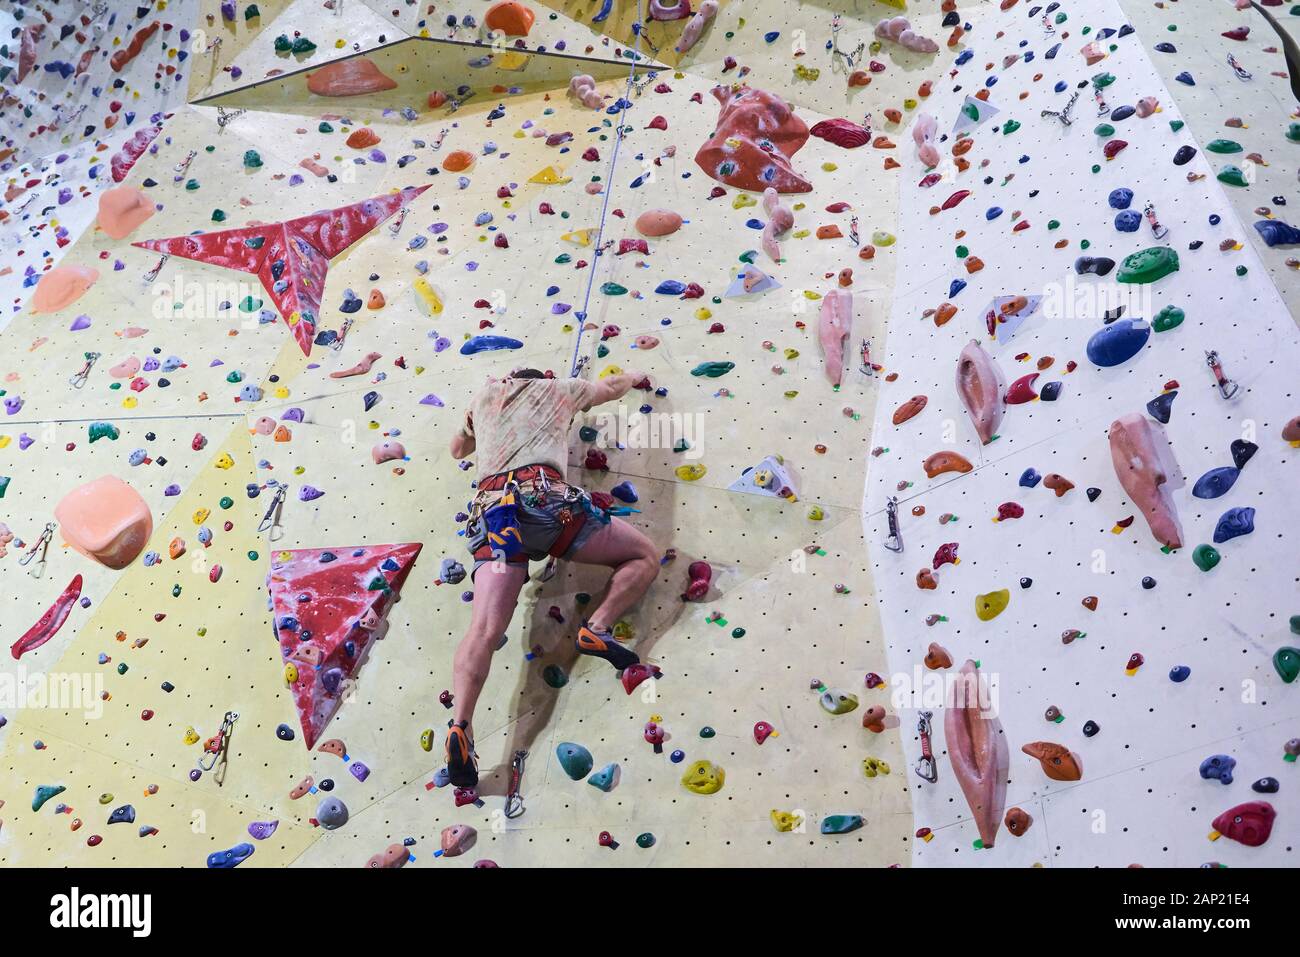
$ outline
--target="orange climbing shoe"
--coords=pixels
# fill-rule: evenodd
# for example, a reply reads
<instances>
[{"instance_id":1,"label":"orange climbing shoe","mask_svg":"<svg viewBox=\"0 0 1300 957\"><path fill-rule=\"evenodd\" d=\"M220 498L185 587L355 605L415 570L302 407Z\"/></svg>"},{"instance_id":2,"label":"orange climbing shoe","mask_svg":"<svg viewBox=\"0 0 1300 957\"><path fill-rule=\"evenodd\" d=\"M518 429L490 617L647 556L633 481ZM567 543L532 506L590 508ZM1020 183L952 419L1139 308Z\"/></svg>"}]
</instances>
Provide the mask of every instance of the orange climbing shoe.
<instances>
[{"instance_id":1,"label":"orange climbing shoe","mask_svg":"<svg viewBox=\"0 0 1300 957\"><path fill-rule=\"evenodd\" d=\"M575 643L579 653L604 659L619 671L639 663L640 659L635 653L619 644L610 631L596 631L584 624L580 629Z\"/></svg>"},{"instance_id":2,"label":"orange climbing shoe","mask_svg":"<svg viewBox=\"0 0 1300 957\"><path fill-rule=\"evenodd\" d=\"M458 723L450 722L446 740L446 757L449 780L453 785L463 788L475 788L478 783L478 770L473 744L466 731L467 723L462 721Z\"/></svg>"}]
</instances>

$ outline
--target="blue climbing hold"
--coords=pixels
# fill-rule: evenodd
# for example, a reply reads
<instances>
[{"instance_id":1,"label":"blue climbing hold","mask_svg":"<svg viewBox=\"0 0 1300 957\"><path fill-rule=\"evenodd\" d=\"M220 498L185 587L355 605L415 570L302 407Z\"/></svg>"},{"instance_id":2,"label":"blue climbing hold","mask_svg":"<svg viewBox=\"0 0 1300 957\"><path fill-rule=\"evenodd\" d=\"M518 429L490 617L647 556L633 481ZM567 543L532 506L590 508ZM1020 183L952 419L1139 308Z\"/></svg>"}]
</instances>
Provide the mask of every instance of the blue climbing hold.
<instances>
[{"instance_id":1,"label":"blue climbing hold","mask_svg":"<svg viewBox=\"0 0 1300 957\"><path fill-rule=\"evenodd\" d=\"M1196 86L1195 82L1191 74L1186 71L1182 71L1174 78L1179 82L1189 86Z\"/></svg>"},{"instance_id":2,"label":"blue climbing hold","mask_svg":"<svg viewBox=\"0 0 1300 957\"><path fill-rule=\"evenodd\" d=\"M1159 52L1172 54L1177 52L1176 47L1171 43L1166 41L1155 45L1154 49Z\"/></svg>"},{"instance_id":3,"label":"blue climbing hold","mask_svg":"<svg viewBox=\"0 0 1300 957\"><path fill-rule=\"evenodd\" d=\"M1191 670L1189 666L1183 665L1178 665L1170 669L1169 676L1170 680L1176 683L1180 683L1184 681L1190 676Z\"/></svg>"},{"instance_id":4,"label":"blue climbing hold","mask_svg":"<svg viewBox=\"0 0 1300 957\"><path fill-rule=\"evenodd\" d=\"M624 481L610 489L610 494L614 497L626 503L634 503L638 501L638 496L634 486L628 481Z\"/></svg>"},{"instance_id":5,"label":"blue climbing hold","mask_svg":"<svg viewBox=\"0 0 1300 957\"><path fill-rule=\"evenodd\" d=\"M1254 227L1269 248L1281 245L1286 246L1300 244L1300 229L1279 220L1260 220L1255 223Z\"/></svg>"},{"instance_id":6,"label":"blue climbing hold","mask_svg":"<svg viewBox=\"0 0 1300 957\"><path fill-rule=\"evenodd\" d=\"M1202 499L1213 499L1221 496L1231 489L1240 474L1240 469L1230 466L1224 466L1210 469L1198 479L1194 485L1192 491L1193 496Z\"/></svg>"},{"instance_id":7,"label":"blue climbing hold","mask_svg":"<svg viewBox=\"0 0 1300 957\"><path fill-rule=\"evenodd\" d=\"M1200 777L1207 780L1217 780L1224 785L1232 784L1233 778L1233 771L1236 765L1236 761L1231 755L1217 754L1209 757L1202 761L1199 768Z\"/></svg>"},{"instance_id":8,"label":"blue climbing hold","mask_svg":"<svg viewBox=\"0 0 1300 957\"><path fill-rule=\"evenodd\" d=\"M1255 508L1251 507L1234 507L1225 512L1217 522L1213 537L1215 544L1222 543L1234 538L1252 533L1254 529Z\"/></svg>"},{"instance_id":9,"label":"blue climbing hold","mask_svg":"<svg viewBox=\"0 0 1300 957\"><path fill-rule=\"evenodd\" d=\"M953 298L967 286L967 281L960 279L954 279L951 283L948 298Z\"/></svg>"},{"instance_id":10,"label":"blue climbing hold","mask_svg":"<svg viewBox=\"0 0 1300 957\"><path fill-rule=\"evenodd\" d=\"M464 355L472 355L480 352L519 349L523 347L522 341L508 337L496 335L484 335L482 336L475 336L464 342L460 349L460 353Z\"/></svg>"},{"instance_id":11,"label":"blue climbing hold","mask_svg":"<svg viewBox=\"0 0 1300 957\"><path fill-rule=\"evenodd\" d=\"M246 843L241 843L227 850L213 852L207 856L207 868L228 869L236 867L253 854L255 849L253 845Z\"/></svg>"},{"instance_id":12,"label":"blue climbing hold","mask_svg":"<svg viewBox=\"0 0 1300 957\"><path fill-rule=\"evenodd\" d=\"M1025 470L1021 475L1019 479L1019 485L1028 488L1033 488L1037 486L1042 479L1041 474L1035 469L1031 467Z\"/></svg>"},{"instance_id":13,"label":"blue climbing hold","mask_svg":"<svg viewBox=\"0 0 1300 957\"><path fill-rule=\"evenodd\" d=\"M1174 390L1161 394L1147 403L1146 408L1149 414L1161 423L1166 424L1170 421L1172 404L1178 393Z\"/></svg>"},{"instance_id":14,"label":"blue climbing hold","mask_svg":"<svg viewBox=\"0 0 1300 957\"><path fill-rule=\"evenodd\" d=\"M1115 189L1109 194L1108 201L1111 207L1118 210L1125 210L1129 208L1132 202L1134 194L1131 189L1121 187Z\"/></svg>"},{"instance_id":15,"label":"blue climbing hold","mask_svg":"<svg viewBox=\"0 0 1300 957\"><path fill-rule=\"evenodd\" d=\"M988 209L986 213L986 220L991 221L999 217L1003 213L1003 209L997 206L993 206Z\"/></svg>"},{"instance_id":16,"label":"blue climbing hold","mask_svg":"<svg viewBox=\"0 0 1300 957\"><path fill-rule=\"evenodd\" d=\"M615 784L618 771L618 764L612 763L599 770L589 776L588 783L597 788L605 792L611 791Z\"/></svg>"},{"instance_id":17,"label":"blue climbing hold","mask_svg":"<svg viewBox=\"0 0 1300 957\"><path fill-rule=\"evenodd\" d=\"M679 295L687 289L686 284L679 281L670 279L662 282L655 288L654 292L659 294L670 295Z\"/></svg>"},{"instance_id":18,"label":"blue climbing hold","mask_svg":"<svg viewBox=\"0 0 1300 957\"><path fill-rule=\"evenodd\" d=\"M1110 116L1111 122L1119 122L1129 118L1134 115L1136 111L1135 107L1128 105L1123 105L1116 108L1111 112Z\"/></svg>"},{"instance_id":19,"label":"blue climbing hold","mask_svg":"<svg viewBox=\"0 0 1300 957\"><path fill-rule=\"evenodd\" d=\"M1040 390L1039 397L1040 401L1054 401L1058 399L1064 384L1059 381L1052 381L1045 384Z\"/></svg>"},{"instance_id":20,"label":"blue climbing hold","mask_svg":"<svg viewBox=\"0 0 1300 957\"><path fill-rule=\"evenodd\" d=\"M1142 214L1135 210L1129 209L1126 209L1116 214L1114 222L1115 227L1119 232L1132 233L1138 231L1142 222Z\"/></svg>"},{"instance_id":21,"label":"blue climbing hold","mask_svg":"<svg viewBox=\"0 0 1300 957\"><path fill-rule=\"evenodd\" d=\"M1120 365L1128 361L1138 354L1149 339L1151 332L1151 326L1142 319L1125 318L1109 324L1096 332L1088 341L1086 351L1089 360L1096 365L1102 367L1112 367Z\"/></svg>"}]
</instances>

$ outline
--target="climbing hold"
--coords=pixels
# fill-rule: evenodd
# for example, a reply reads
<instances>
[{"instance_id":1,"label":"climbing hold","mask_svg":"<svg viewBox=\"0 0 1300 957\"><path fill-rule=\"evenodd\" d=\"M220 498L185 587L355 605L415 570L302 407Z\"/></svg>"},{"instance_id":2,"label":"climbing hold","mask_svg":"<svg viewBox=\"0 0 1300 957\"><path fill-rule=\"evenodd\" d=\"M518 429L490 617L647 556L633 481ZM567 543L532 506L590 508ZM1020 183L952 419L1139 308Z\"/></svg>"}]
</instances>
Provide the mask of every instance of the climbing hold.
<instances>
[{"instance_id":1,"label":"climbing hold","mask_svg":"<svg viewBox=\"0 0 1300 957\"><path fill-rule=\"evenodd\" d=\"M683 786L694 793L704 795L714 794L721 790L725 782L725 772L723 768L706 760L700 760L690 766L680 780Z\"/></svg>"},{"instance_id":2,"label":"climbing hold","mask_svg":"<svg viewBox=\"0 0 1300 957\"><path fill-rule=\"evenodd\" d=\"M1251 507L1234 507L1225 512L1217 522L1212 540L1218 545L1233 538L1245 535L1254 531L1254 521L1255 509Z\"/></svg>"},{"instance_id":3,"label":"climbing hold","mask_svg":"<svg viewBox=\"0 0 1300 957\"><path fill-rule=\"evenodd\" d=\"M1192 558L1194 563L1203 571L1208 571L1214 568L1221 561L1221 556L1218 550L1207 544L1200 544L1193 551Z\"/></svg>"},{"instance_id":4,"label":"climbing hold","mask_svg":"<svg viewBox=\"0 0 1300 957\"><path fill-rule=\"evenodd\" d=\"M210 853L206 860L206 867L214 869L228 869L236 867L250 857L255 852L255 847L247 843L242 843L229 849Z\"/></svg>"},{"instance_id":5,"label":"climbing hold","mask_svg":"<svg viewBox=\"0 0 1300 957\"><path fill-rule=\"evenodd\" d=\"M822 693L819 700L824 710L833 715L839 715L851 712L857 708L859 703L857 696L838 688L829 688Z\"/></svg>"},{"instance_id":6,"label":"climbing hold","mask_svg":"<svg viewBox=\"0 0 1300 957\"><path fill-rule=\"evenodd\" d=\"M1146 343L1151 333L1151 326L1141 319L1124 318L1104 326L1089 338L1086 349L1089 360L1100 367L1114 367L1130 360L1139 352ZM1122 279L1122 266L1120 281L1132 281Z\"/></svg>"},{"instance_id":7,"label":"climbing hold","mask_svg":"<svg viewBox=\"0 0 1300 957\"><path fill-rule=\"evenodd\" d=\"M1009 589L1002 589L983 594L977 595L975 599L975 608L977 616L981 621L991 621L1004 611L1010 602L1010 594Z\"/></svg>"},{"instance_id":8,"label":"climbing hold","mask_svg":"<svg viewBox=\"0 0 1300 957\"><path fill-rule=\"evenodd\" d=\"M1212 824L1211 841L1223 836L1247 846L1260 846L1268 840L1276 814L1271 804L1261 801L1255 801L1236 805L1216 817Z\"/></svg>"},{"instance_id":9,"label":"climbing hold","mask_svg":"<svg viewBox=\"0 0 1300 957\"><path fill-rule=\"evenodd\" d=\"M1287 684L1293 683L1300 675L1300 649L1288 646L1282 646L1272 655L1272 663L1279 676Z\"/></svg>"},{"instance_id":10,"label":"climbing hold","mask_svg":"<svg viewBox=\"0 0 1300 957\"><path fill-rule=\"evenodd\" d=\"M580 780L590 773L594 764L594 760L590 752L583 746L569 742L561 742L556 749L556 754L563 771L574 781Z\"/></svg>"},{"instance_id":11,"label":"climbing hold","mask_svg":"<svg viewBox=\"0 0 1300 957\"><path fill-rule=\"evenodd\" d=\"M1233 771L1237 763L1235 759L1228 755L1216 754L1202 761L1199 768L1200 777L1207 780L1217 780L1223 785L1230 785L1233 780Z\"/></svg>"},{"instance_id":12,"label":"climbing hold","mask_svg":"<svg viewBox=\"0 0 1300 957\"><path fill-rule=\"evenodd\" d=\"M820 833L825 834L843 834L852 832L864 826L866 822L862 816L854 814L838 814L825 817L820 824Z\"/></svg>"},{"instance_id":13,"label":"climbing hold","mask_svg":"<svg viewBox=\"0 0 1300 957\"><path fill-rule=\"evenodd\" d=\"M1122 261L1116 276L1117 281L1122 283L1145 284L1155 282L1179 269L1179 256L1171 247L1151 247L1131 254Z\"/></svg>"},{"instance_id":14,"label":"climbing hold","mask_svg":"<svg viewBox=\"0 0 1300 957\"><path fill-rule=\"evenodd\" d=\"M941 452L933 454L926 458L922 464L928 478L932 478L947 472L955 472L962 474L972 471L973 465L963 456L954 452Z\"/></svg>"},{"instance_id":15,"label":"climbing hold","mask_svg":"<svg viewBox=\"0 0 1300 957\"><path fill-rule=\"evenodd\" d=\"M1038 741L1022 746L1022 752L1038 760L1043 771L1050 779L1058 781L1079 781L1082 776L1081 762L1077 756L1064 746L1051 742Z\"/></svg>"}]
</instances>

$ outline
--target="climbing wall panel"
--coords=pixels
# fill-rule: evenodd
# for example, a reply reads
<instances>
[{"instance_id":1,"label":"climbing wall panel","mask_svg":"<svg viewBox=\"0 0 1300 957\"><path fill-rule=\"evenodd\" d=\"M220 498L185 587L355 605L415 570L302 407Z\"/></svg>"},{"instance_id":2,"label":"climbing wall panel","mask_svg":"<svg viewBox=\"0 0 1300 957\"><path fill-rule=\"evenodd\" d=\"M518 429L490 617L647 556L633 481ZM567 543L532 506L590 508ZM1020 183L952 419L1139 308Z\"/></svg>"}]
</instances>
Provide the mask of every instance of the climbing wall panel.
<instances>
[{"instance_id":1,"label":"climbing wall panel","mask_svg":"<svg viewBox=\"0 0 1300 957\"><path fill-rule=\"evenodd\" d=\"M1261 848L1203 840L1218 812L1254 797L1249 782L1285 772L1279 717L1294 722L1296 705L1269 660L1287 636L1285 596L1294 592L1287 542L1300 517L1285 491L1295 455L1280 436L1299 342L1286 310L1202 151L1182 170L1171 162L1180 146L1201 146L1190 136L1146 54L1133 34L1106 38L1107 57L1089 68L1078 53L1084 27L1117 29L1125 22L1114 4L1074 4L1067 22L1022 50L1025 15L1016 8L989 19L975 59L926 105L949 131L965 96L984 82L1001 113L970 130L969 171L953 170L929 189L905 188L901 200L899 282L888 328L885 362L900 373L877 406L874 445L888 448L867 472L866 519L893 670L924 691L922 658L934 640L960 661L975 658L996 689L996 705L1012 758L1005 806L1021 806L1038 821L1022 841L1002 833L992 850L971 851L976 832L949 763L941 758L939 781L915 790L916 825L933 828L934 840L916 845L916 863L964 866L1042 864L1285 864L1294 823L1279 816L1273 838ZM1115 476L1107 437L1113 419L1132 411L1151 420L1147 402L1173 392L1167 433L1180 469L1169 477L1185 546L1165 554ZM1041 369L1031 402L1007 406L994 442L981 446L956 390L957 355L972 338L983 343L1008 382ZM1152 323L1167 305L1184 311L1183 323L1155 333L1133 359L1106 368L1091 360L1087 342L1104 328L1103 312L1119 307ZM1146 286L1075 271L1077 256L1123 258L1153 244L1177 250L1179 270ZM1101 90L1108 110L1154 96L1164 111L1113 123L1128 146L1107 161L1087 80L1101 71L1115 79ZM1229 507L1255 508L1258 531L1217 545L1223 562L1205 572L1192 559ZM1062 743L1082 758L1082 782L1052 781L1019 747L1036 739ZM1192 486L1210 468L1234 465L1234 439L1259 446L1232 489L1217 500L1192 497ZM1167 235L1161 243L1141 218L1136 234L1118 231L1109 197L1115 189L1131 189L1135 210L1150 202ZM1020 324L1013 316L991 339L984 318L994 296L1042 295L1040 307ZM1196 772L1215 753L1236 757L1237 782L1227 787ZM974 470L925 476L921 461L939 451L964 455ZM904 553L885 552L885 504L897 496ZM1006 588L1010 605L993 620L978 620L978 596ZM1226 401L1205 364L1212 349L1240 392ZM894 410L916 394L929 397L922 412L894 426ZM1077 84L1084 88L1068 126L1056 118ZM909 148L902 181L918 182L926 172ZM1050 62L1042 54L1071 26L1074 35ZM944 563L939 546L956 542L960 564ZM940 324L933 311L948 300L958 311ZM972 193L945 211L937 208L962 188ZM917 587L921 568L937 581L932 591ZM1060 382L1059 398L1043 402L1048 381ZM920 741L905 733L904 750L915 759ZM982 270L964 269L963 254L984 260ZM1180 665L1191 669L1181 683L1168 675ZM1057 724L1043 716L1052 705L1065 717Z\"/></svg>"}]
</instances>

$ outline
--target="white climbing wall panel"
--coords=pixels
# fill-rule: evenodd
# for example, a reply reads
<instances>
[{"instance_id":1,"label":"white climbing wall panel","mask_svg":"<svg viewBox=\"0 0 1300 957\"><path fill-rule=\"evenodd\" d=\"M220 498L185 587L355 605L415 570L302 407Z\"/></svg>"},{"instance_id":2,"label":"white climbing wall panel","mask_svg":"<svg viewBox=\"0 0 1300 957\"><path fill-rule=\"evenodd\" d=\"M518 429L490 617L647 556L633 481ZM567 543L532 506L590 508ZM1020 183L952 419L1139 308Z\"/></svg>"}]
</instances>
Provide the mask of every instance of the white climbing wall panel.
<instances>
[{"instance_id":1,"label":"white climbing wall panel","mask_svg":"<svg viewBox=\"0 0 1300 957\"><path fill-rule=\"evenodd\" d=\"M878 401L873 444L888 449L868 467L865 522L893 671L911 675L934 640L958 661L975 658L993 684L1012 759L1007 804L1028 810L1036 824L1019 840L1003 832L992 850L972 850L977 834L947 760L941 760L939 781L914 790L916 826L933 828L933 840L915 844L915 863L948 866L1288 864L1298 831L1284 795L1295 785L1281 747L1294 733L1300 704L1269 663L1274 650L1288 642L1296 589L1294 540L1300 517L1292 491L1296 455L1279 433L1294 411L1297 328L1214 174L1232 158L1199 152L1184 169L1171 162L1181 144L1204 145L1169 124L1183 115L1135 35L1102 41L1110 55L1088 68L1080 55L1084 27L1119 29L1125 17L1112 2L1065 3L1069 18L1051 38L1019 7L989 17L970 39L975 57L926 105L950 131L963 99L986 84L999 114L972 130L971 169L924 189L914 188L926 171L907 149L900 212L899 276L883 355L899 376ZM1136 512L1116 479L1107 442L1107 427L1120 414L1141 411L1173 379L1179 383L1167 431L1186 482L1173 491L1186 547L1164 555L1140 516L1125 530L1113 526ZM1009 382L1054 359L1035 384L1063 383L1059 400L1008 406L995 441L982 448L956 392L957 355L970 339L982 340ZM1123 257L1157 243L1145 222L1136 234L1117 232L1106 197L1118 186L1134 191L1134 209L1152 203L1180 260L1180 270L1148 287L1122 286L1072 269L1078 255ZM1103 323L1094 291L1150 293L1146 312L1136 299L1124 315L1148 318L1170 303L1187 312L1182 326L1154 334L1135 359L1105 370L1088 362L1084 345ZM1230 806L1256 798L1249 784L1266 776L1282 781L1275 834L1263 848L1205 840L1212 819ZM1111 109L1153 95L1164 111L1112 124L1128 147L1107 162L1090 88L1084 87L1068 127L1041 111L1060 111L1071 91L1053 92L1058 79L1073 87L1104 70L1117 78L1103 93ZM1209 543L1218 517L1235 505L1257 509L1255 532L1220 545L1222 563L1203 573L1190 558L1195 545ZM992 342L985 328L985 308L996 295L1050 297L1007 341ZM1229 493L1211 501L1191 497L1192 483L1212 467L1234 464L1228 447L1237 438L1260 446ZM1064 743L1082 758L1082 781L1053 783L1019 747L1035 739ZM937 590L919 589L916 574L946 542L958 542L960 563L935 570ZM926 478L921 461L945 449L967 457L975 470ZM1237 758L1236 780L1229 786L1199 778L1200 761L1219 752ZM905 552L884 551L885 501L897 494ZM1012 592L1008 609L990 622L976 618L976 595L1004 588ZM1059 498L1044 485L1023 487L1019 478L1030 468L1067 477L1076 487ZM1215 349L1240 393L1223 401L1204 360ZM894 427L893 409L922 393L930 400L920 415ZM942 327L923 314L947 300L959 309ZM970 275L954 250L961 244L986 264ZM1004 501L1024 506L1022 519L992 522ZM930 213L958 188L972 193L954 209ZM904 750L913 761L920 753L916 734L903 734ZM1188 665L1192 676L1174 684L1167 672ZM1146 661L1133 677L1125 669L1135 651ZM1068 628L1087 633L1067 646L1059 637ZM1043 718L1053 704L1066 716L1059 725ZM941 708L936 711L936 754L942 749ZM1101 726L1090 739L1081 730L1089 719ZM950 283L959 277L969 285L950 296ZM1059 41L1060 53L1049 62L1043 53ZM1226 238L1243 245L1220 253ZM927 628L931 613L947 618Z\"/></svg>"}]
</instances>

